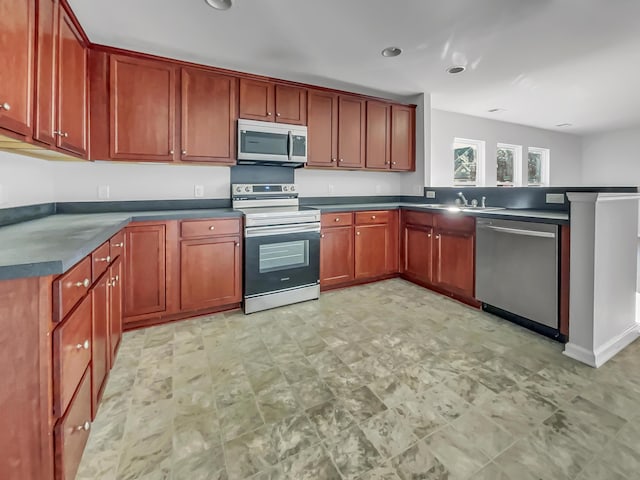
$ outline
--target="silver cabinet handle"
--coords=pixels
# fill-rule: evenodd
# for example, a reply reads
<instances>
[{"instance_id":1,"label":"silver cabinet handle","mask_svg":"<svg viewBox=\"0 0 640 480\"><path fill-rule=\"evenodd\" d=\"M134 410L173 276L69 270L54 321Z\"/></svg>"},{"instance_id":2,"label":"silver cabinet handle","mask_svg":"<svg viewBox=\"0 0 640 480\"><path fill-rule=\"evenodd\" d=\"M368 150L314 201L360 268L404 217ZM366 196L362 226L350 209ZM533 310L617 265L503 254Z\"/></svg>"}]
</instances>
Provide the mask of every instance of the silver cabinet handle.
<instances>
[{"instance_id":1,"label":"silver cabinet handle","mask_svg":"<svg viewBox=\"0 0 640 480\"><path fill-rule=\"evenodd\" d=\"M336 217L334 221L336 222L340 222L340 218L338 217Z\"/></svg>"},{"instance_id":2,"label":"silver cabinet handle","mask_svg":"<svg viewBox=\"0 0 640 480\"><path fill-rule=\"evenodd\" d=\"M96 258L95 261L98 262L105 262L109 263L111 261L111 257L109 256L102 258Z\"/></svg>"},{"instance_id":3,"label":"silver cabinet handle","mask_svg":"<svg viewBox=\"0 0 640 480\"><path fill-rule=\"evenodd\" d=\"M0 105L0 110L10 111L11 109L11 105L9 103L5 102L1 104Z\"/></svg>"},{"instance_id":4,"label":"silver cabinet handle","mask_svg":"<svg viewBox=\"0 0 640 480\"><path fill-rule=\"evenodd\" d=\"M85 423L76 427L75 428L76 431L89 431L91 427L91 423L88 421L85 422Z\"/></svg>"},{"instance_id":5,"label":"silver cabinet handle","mask_svg":"<svg viewBox=\"0 0 640 480\"><path fill-rule=\"evenodd\" d=\"M325 238L325 234L321 234L321 238Z\"/></svg>"},{"instance_id":6,"label":"silver cabinet handle","mask_svg":"<svg viewBox=\"0 0 640 480\"><path fill-rule=\"evenodd\" d=\"M169 154L172 155L174 154L174 150L173 149L169 151Z\"/></svg>"},{"instance_id":7,"label":"silver cabinet handle","mask_svg":"<svg viewBox=\"0 0 640 480\"><path fill-rule=\"evenodd\" d=\"M271 116L273 114L271 112L267 112L267 116Z\"/></svg>"},{"instance_id":8,"label":"silver cabinet handle","mask_svg":"<svg viewBox=\"0 0 640 480\"><path fill-rule=\"evenodd\" d=\"M357 234L355 235L358 235L359 237L360 233L359 231L355 233Z\"/></svg>"},{"instance_id":9,"label":"silver cabinet handle","mask_svg":"<svg viewBox=\"0 0 640 480\"><path fill-rule=\"evenodd\" d=\"M115 247L119 247L118 248L124 247L124 243L122 242L120 243L116 243L111 246Z\"/></svg>"},{"instance_id":10,"label":"silver cabinet handle","mask_svg":"<svg viewBox=\"0 0 640 480\"><path fill-rule=\"evenodd\" d=\"M428 238L431 238L433 236L431 235L433 234L429 233L427 234Z\"/></svg>"},{"instance_id":11,"label":"silver cabinet handle","mask_svg":"<svg viewBox=\"0 0 640 480\"><path fill-rule=\"evenodd\" d=\"M215 230L215 226L210 226L209 229L210 230L212 231Z\"/></svg>"},{"instance_id":12,"label":"silver cabinet handle","mask_svg":"<svg viewBox=\"0 0 640 480\"><path fill-rule=\"evenodd\" d=\"M282 115L280 113L276 113L276 116L279 117Z\"/></svg>"},{"instance_id":13,"label":"silver cabinet handle","mask_svg":"<svg viewBox=\"0 0 640 480\"><path fill-rule=\"evenodd\" d=\"M240 244L240 242L235 242L235 246L238 247Z\"/></svg>"},{"instance_id":14,"label":"silver cabinet handle","mask_svg":"<svg viewBox=\"0 0 640 480\"><path fill-rule=\"evenodd\" d=\"M90 344L89 340L86 340L82 343L80 343L76 345L76 349L79 350L88 350L90 346Z\"/></svg>"},{"instance_id":15,"label":"silver cabinet handle","mask_svg":"<svg viewBox=\"0 0 640 480\"><path fill-rule=\"evenodd\" d=\"M181 153L182 155L186 155L187 153L187 151L186 150L182 150Z\"/></svg>"},{"instance_id":16,"label":"silver cabinet handle","mask_svg":"<svg viewBox=\"0 0 640 480\"><path fill-rule=\"evenodd\" d=\"M336 159L335 158L331 158L331 162L334 163L336 162Z\"/></svg>"},{"instance_id":17,"label":"silver cabinet handle","mask_svg":"<svg viewBox=\"0 0 640 480\"><path fill-rule=\"evenodd\" d=\"M441 238L441 235L435 235L437 236L434 238L439 239Z\"/></svg>"},{"instance_id":18,"label":"silver cabinet handle","mask_svg":"<svg viewBox=\"0 0 640 480\"><path fill-rule=\"evenodd\" d=\"M84 279L83 281L75 283L75 286L78 287L83 287L88 288L90 284L90 280L88 279Z\"/></svg>"},{"instance_id":19,"label":"silver cabinet handle","mask_svg":"<svg viewBox=\"0 0 640 480\"><path fill-rule=\"evenodd\" d=\"M60 136L66 138L68 137L68 134L69 133L58 130L53 131L54 135Z\"/></svg>"},{"instance_id":20,"label":"silver cabinet handle","mask_svg":"<svg viewBox=\"0 0 640 480\"><path fill-rule=\"evenodd\" d=\"M393 160L392 165L396 165L397 162L394 161Z\"/></svg>"},{"instance_id":21,"label":"silver cabinet handle","mask_svg":"<svg viewBox=\"0 0 640 480\"><path fill-rule=\"evenodd\" d=\"M376 216L374 215L371 216L372 219L376 219Z\"/></svg>"},{"instance_id":22,"label":"silver cabinet handle","mask_svg":"<svg viewBox=\"0 0 640 480\"><path fill-rule=\"evenodd\" d=\"M339 159L339 161L340 163L345 161L343 160L345 159L340 158L342 159Z\"/></svg>"}]
</instances>

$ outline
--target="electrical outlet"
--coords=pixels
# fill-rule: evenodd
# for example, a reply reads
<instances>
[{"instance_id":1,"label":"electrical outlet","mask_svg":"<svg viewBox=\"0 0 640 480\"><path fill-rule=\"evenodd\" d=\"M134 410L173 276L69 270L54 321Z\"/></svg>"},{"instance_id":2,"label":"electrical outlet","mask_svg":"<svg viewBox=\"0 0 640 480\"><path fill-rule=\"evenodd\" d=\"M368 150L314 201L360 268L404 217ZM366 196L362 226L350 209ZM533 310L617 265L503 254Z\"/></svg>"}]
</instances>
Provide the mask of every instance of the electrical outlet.
<instances>
[{"instance_id":1,"label":"electrical outlet","mask_svg":"<svg viewBox=\"0 0 640 480\"><path fill-rule=\"evenodd\" d=\"M98 199L109 199L110 197L110 186L108 185L99 185L98 188Z\"/></svg>"},{"instance_id":2,"label":"electrical outlet","mask_svg":"<svg viewBox=\"0 0 640 480\"><path fill-rule=\"evenodd\" d=\"M423 186L418 184L417 186L416 184L414 190L416 194L421 195L423 194Z\"/></svg>"},{"instance_id":3,"label":"electrical outlet","mask_svg":"<svg viewBox=\"0 0 640 480\"><path fill-rule=\"evenodd\" d=\"M334 189L334 185L332 184L328 184L327 189L329 195L333 195L335 190Z\"/></svg>"},{"instance_id":4,"label":"electrical outlet","mask_svg":"<svg viewBox=\"0 0 640 480\"><path fill-rule=\"evenodd\" d=\"M546 203L549 204L564 204L565 202L565 195L563 194L557 194L547 193L546 196Z\"/></svg>"},{"instance_id":5,"label":"electrical outlet","mask_svg":"<svg viewBox=\"0 0 640 480\"><path fill-rule=\"evenodd\" d=\"M375 192L376 194L380 194L382 190L382 186L378 184L375 187Z\"/></svg>"},{"instance_id":6,"label":"electrical outlet","mask_svg":"<svg viewBox=\"0 0 640 480\"><path fill-rule=\"evenodd\" d=\"M437 192L428 190L427 192L426 190L426 198L428 198L435 199L436 197L436 193Z\"/></svg>"},{"instance_id":7,"label":"electrical outlet","mask_svg":"<svg viewBox=\"0 0 640 480\"><path fill-rule=\"evenodd\" d=\"M194 197L196 198L200 198L204 197L204 186L202 185L194 185Z\"/></svg>"}]
</instances>

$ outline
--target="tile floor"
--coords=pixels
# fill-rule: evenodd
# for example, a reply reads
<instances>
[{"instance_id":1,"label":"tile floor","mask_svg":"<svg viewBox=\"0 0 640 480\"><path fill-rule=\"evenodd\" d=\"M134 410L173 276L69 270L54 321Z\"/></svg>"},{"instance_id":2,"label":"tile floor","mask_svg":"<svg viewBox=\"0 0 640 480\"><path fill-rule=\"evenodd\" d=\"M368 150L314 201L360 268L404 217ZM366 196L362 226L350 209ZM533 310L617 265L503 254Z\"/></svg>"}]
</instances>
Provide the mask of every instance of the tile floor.
<instances>
[{"instance_id":1,"label":"tile floor","mask_svg":"<svg viewBox=\"0 0 640 480\"><path fill-rule=\"evenodd\" d=\"M323 294L321 300L245 316L237 311L126 333L79 471L79 480L145 479L202 480L348 479L369 480L461 479L488 480L632 480L640 477L640 341L597 371L561 355L562 346L493 316L463 306L400 279Z\"/></svg>"}]
</instances>

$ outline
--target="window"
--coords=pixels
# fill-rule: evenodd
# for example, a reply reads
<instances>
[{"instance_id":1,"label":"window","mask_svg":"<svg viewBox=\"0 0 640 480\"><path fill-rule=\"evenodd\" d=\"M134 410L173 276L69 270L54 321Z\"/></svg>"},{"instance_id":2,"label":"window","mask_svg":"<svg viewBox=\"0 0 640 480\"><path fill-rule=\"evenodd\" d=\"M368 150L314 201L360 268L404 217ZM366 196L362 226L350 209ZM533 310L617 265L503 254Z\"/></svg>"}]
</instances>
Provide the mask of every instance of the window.
<instances>
[{"instance_id":1,"label":"window","mask_svg":"<svg viewBox=\"0 0 640 480\"><path fill-rule=\"evenodd\" d=\"M454 161L454 185L469 186L481 185L484 183L482 175L483 171L484 149L484 142L480 141L460 139L456 138L453 145Z\"/></svg>"},{"instance_id":2,"label":"window","mask_svg":"<svg viewBox=\"0 0 640 480\"><path fill-rule=\"evenodd\" d=\"M521 184L521 179L522 147L514 145L502 144L498 144L496 157L497 163L497 186L516 186Z\"/></svg>"},{"instance_id":3,"label":"window","mask_svg":"<svg viewBox=\"0 0 640 480\"><path fill-rule=\"evenodd\" d=\"M527 178L528 178L527 182L529 186L538 186L547 185L549 182L549 149L530 147L528 150L528 156L527 167L528 171Z\"/></svg>"}]
</instances>

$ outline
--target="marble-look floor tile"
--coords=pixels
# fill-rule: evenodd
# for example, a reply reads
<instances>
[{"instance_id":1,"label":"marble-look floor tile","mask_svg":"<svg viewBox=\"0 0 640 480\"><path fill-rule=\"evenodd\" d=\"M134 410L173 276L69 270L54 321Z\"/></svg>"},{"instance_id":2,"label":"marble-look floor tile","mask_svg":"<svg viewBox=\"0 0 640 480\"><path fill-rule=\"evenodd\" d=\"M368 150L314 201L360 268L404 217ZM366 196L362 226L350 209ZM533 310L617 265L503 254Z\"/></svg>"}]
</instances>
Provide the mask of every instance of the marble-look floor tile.
<instances>
[{"instance_id":1,"label":"marble-look floor tile","mask_svg":"<svg viewBox=\"0 0 640 480\"><path fill-rule=\"evenodd\" d=\"M230 441L224 443L224 450L229 480L240 480L244 479L273 466L279 461L273 447L270 426L264 426L258 429L240 436Z\"/></svg>"},{"instance_id":2,"label":"marble-look floor tile","mask_svg":"<svg viewBox=\"0 0 640 480\"><path fill-rule=\"evenodd\" d=\"M390 463L379 467L377 467L362 475L357 480L401 480L397 473L396 469Z\"/></svg>"},{"instance_id":3,"label":"marble-look floor tile","mask_svg":"<svg viewBox=\"0 0 640 480\"><path fill-rule=\"evenodd\" d=\"M479 382L466 375L461 375L455 379L451 379L444 382L444 386L462 398L466 402L473 405L478 405L495 397L496 394L491 390Z\"/></svg>"},{"instance_id":4,"label":"marble-look floor tile","mask_svg":"<svg viewBox=\"0 0 640 480\"><path fill-rule=\"evenodd\" d=\"M366 472L379 465L382 459L374 446L367 438L358 425L353 425L349 428L339 433L327 446L333 460L338 469L344 478L349 479L355 479L359 475Z\"/></svg>"},{"instance_id":5,"label":"marble-look floor tile","mask_svg":"<svg viewBox=\"0 0 640 480\"><path fill-rule=\"evenodd\" d=\"M175 417L173 427L173 456L174 460L180 460L188 457L203 451L213 451L214 447L221 445L221 432L219 424L215 415L205 415L196 416Z\"/></svg>"},{"instance_id":6,"label":"marble-look floor tile","mask_svg":"<svg viewBox=\"0 0 640 480\"><path fill-rule=\"evenodd\" d=\"M480 443L479 439L468 436L466 432L460 432L451 426L447 426L430 436L424 440L428 447L435 455L438 459L447 469L450 473L452 478L468 478L474 473L479 471L489 460L488 456L480 449Z\"/></svg>"},{"instance_id":7,"label":"marble-look floor tile","mask_svg":"<svg viewBox=\"0 0 640 480\"><path fill-rule=\"evenodd\" d=\"M470 408L470 405L466 402L458 395L443 385L439 384L424 392L416 396L417 400L428 406L448 421L453 421Z\"/></svg>"},{"instance_id":8,"label":"marble-look floor tile","mask_svg":"<svg viewBox=\"0 0 640 480\"><path fill-rule=\"evenodd\" d=\"M508 477L506 473L501 470L495 463L490 463L481 470L472 476L469 480L513 480Z\"/></svg>"},{"instance_id":9,"label":"marble-look floor tile","mask_svg":"<svg viewBox=\"0 0 640 480\"><path fill-rule=\"evenodd\" d=\"M515 441L514 437L509 433L487 418L476 409L472 409L451 423L452 427L467 438L472 439L487 457L494 458L502 452Z\"/></svg>"},{"instance_id":10,"label":"marble-look floor tile","mask_svg":"<svg viewBox=\"0 0 640 480\"><path fill-rule=\"evenodd\" d=\"M360 425L362 430L367 438L384 458L388 458L399 454L408 448L409 446L417 441L417 437L414 436L412 427L407 423L403 417L394 410L390 409L382 412L372 417Z\"/></svg>"},{"instance_id":11,"label":"marble-look floor tile","mask_svg":"<svg viewBox=\"0 0 640 480\"><path fill-rule=\"evenodd\" d=\"M322 444L316 444L301 451L297 454L286 459L282 464L282 468L285 476L290 479L303 480L343 480Z\"/></svg>"},{"instance_id":12,"label":"marble-look floor tile","mask_svg":"<svg viewBox=\"0 0 640 480\"><path fill-rule=\"evenodd\" d=\"M341 401L336 397L324 403L307 409L306 414L315 427L321 438L326 439L334 437L339 433L346 429L354 423L354 418Z\"/></svg>"},{"instance_id":13,"label":"marble-look floor tile","mask_svg":"<svg viewBox=\"0 0 640 480\"><path fill-rule=\"evenodd\" d=\"M284 419L270 427L270 433L272 441L272 447L279 461L281 461L320 441L313 426L304 414L299 414Z\"/></svg>"},{"instance_id":14,"label":"marble-look floor tile","mask_svg":"<svg viewBox=\"0 0 640 480\"><path fill-rule=\"evenodd\" d=\"M234 404L228 407L219 410L218 412L220 423L223 433L224 440L230 440L238 436L251 431L263 425L263 420L258 410L256 403L254 399L248 399Z\"/></svg>"},{"instance_id":15,"label":"marble-look floor tile","mask_svg":"<svg viewBox=\"0 0 640 480\"><path fill-rule=\"evenodd\" d=\"M430 451L424 441L420 441L392 460L393 467L395 467L399 477L403 480L450 480L450 473L446 466Z\"/></svg>"},{"instance_id":16,"label":"marble-look floor tile","mask_svg":"<svg viewBox=\"0 0 640 480\"><path fill-rule=\"evenodd\" d=\"M268 424L277 422L298 412L301 408L290 386L286 382L273 385L256 396L258 407L265 422Z\"/></svg>"},{"instance_id":17,"label":"marble-look floor tile","mask_svg":"<svg viewBox=\"0 0 640 480\"><path fill-rule=\"evenodd\" d=\"M387 409L384 403L380 401L369 388L365 386L347 393L347 394L341 397L342 404L346 407L357 422L361 422L380 412Z\"/></svg>"},{"instance_id":18,"label":"marble-look floor tile","mask_svg":"<svg viewBox=\"0 0 640 480\"><path fill-rule=\"evenodd\" d=\"M314 377L302 382L294 384L291 387L296 397L304 409L326 402L335 396L334 394L330 389L321 379L320 377Z\"/></svg>"},{"instance_id":19,"label":"marble-look floor tile","mask_svg":"<svg viewBox=\"0 0 640 480\"><path fill-rule=\"evenodd\" d=\"M384 402L387 407L393 407L401 404L404 402L414 399L416 395L415 391L402 382L394 375L390 375L379 379L368 385L371 390Z\"/></svg>"}]
</instances>

